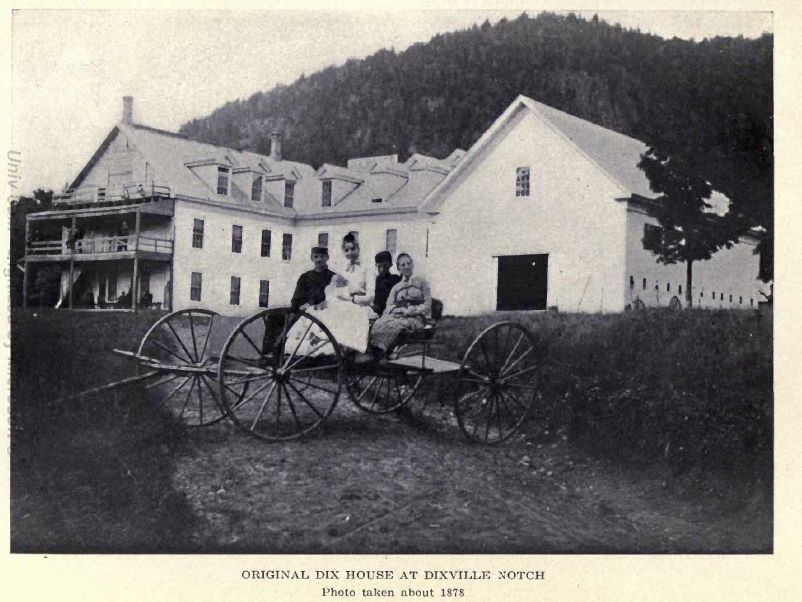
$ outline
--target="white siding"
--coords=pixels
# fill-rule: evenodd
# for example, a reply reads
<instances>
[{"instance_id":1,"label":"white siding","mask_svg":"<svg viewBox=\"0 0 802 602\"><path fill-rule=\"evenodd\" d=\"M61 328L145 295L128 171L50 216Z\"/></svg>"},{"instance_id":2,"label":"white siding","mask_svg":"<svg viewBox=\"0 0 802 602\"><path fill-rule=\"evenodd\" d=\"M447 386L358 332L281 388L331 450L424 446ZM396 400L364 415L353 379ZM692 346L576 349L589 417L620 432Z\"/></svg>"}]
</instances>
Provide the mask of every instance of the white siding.
<instances>
[{"instance_id":1,"label":"white siding","mask_svg":"<svg viewBox=\"0 0 802 602\"><path fill-rule=\"evenodd\" d=\"M433 294L445 301L444 313L460 315L496 309L497 255L549 254L547 304L565 311L621 311L624 305L624 297L620 282L624 270L625 208L613 199L624 194L598 168L561 136L527 110L512 119L495 143L466 171L445 200L430 237L430 278ZM530 197L515 197L516 167L530 166Z\"/></svg>"},{"instance_id":2,"label":"white siding","mask_svg":"<svg viewBox=\"0 0 802 602\"><path fill-rule=\"evenodd\" d=\"M692 264L693 280L693 307L737 309L750 309L750 298L756 307L759 300L763 300L758 291L762 289L769 290L758 280L759 256L754 254L755 244L743 241L728 249L722 249L707 261ZM627 257L625 279L628 304L639 298L648 306L667 306L672 296L677 295L685 307L686 275L686 263L667 265L657 263L656 256L644 249L642 242L645 224L659 225L657 220L636 211L629 211L627 215ZM629 285L630 276L634 279L634 289L630 294ZM677 293L680 284L683 291L682 296ZM670 282L671 292L666 291ZM711 299L714 291L717 299ZM643 278L647 283L643 289ZM728 301L731 294L734 301Z\"/></svg>"}]
</instances>

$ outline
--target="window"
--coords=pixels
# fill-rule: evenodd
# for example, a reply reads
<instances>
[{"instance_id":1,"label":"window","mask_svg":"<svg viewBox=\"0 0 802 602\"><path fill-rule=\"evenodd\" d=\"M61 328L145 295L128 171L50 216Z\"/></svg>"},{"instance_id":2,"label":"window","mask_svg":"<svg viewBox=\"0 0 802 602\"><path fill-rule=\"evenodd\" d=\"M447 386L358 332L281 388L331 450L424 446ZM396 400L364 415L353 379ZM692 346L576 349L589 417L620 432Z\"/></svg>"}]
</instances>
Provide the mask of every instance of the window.
<instances>
[{"instance_id":1,"label":"window","mask_svg":"<svg viewBox=\"0 0 802 602\"><path fill-rule=\"evenodd\" d=\"M742 304L743 302L743 298L741 295L739 298L739 304Z\"/></svg>"},{"instance_id":2,"label":"window","mask_svg":"<svg viewBox=\"0 0 802 602\"><path fill-rule=\"evenodd\" d=\"M283 234L282 247L282 260L287 261L291 261L292 245L292 234L285 233Z\"/></svg>"},{"instance_id":3,"label":"window","mask_svg":"<svg viewBox=\"0 0 802 602\"><path fill-rule=\"evenodd\" d=\"M261 239L261 257L270 257L271 245L271 230L262 230Z\"/></svg>"},{"instance_id":4,"label":"window","mask_svg":"<svg viewBox=\"0 0 802 602\"><path fill-rule=\"evenodd\" d=\"M671 287L670 283L667 283L667 292L670 292L671 288Z\"/></svg>"},{"instance_id":5,"label":"window","mask_svg":"<svg viewBox=\"0 0 802 602\"><path fill-rule=\"evenodd\" d=\"M240 305L240 278L232 275L231 280L230 301L230 305Z\"/></svg>"},{"instance_id":6,"label":"window","mask_svg":"<svg viewBox=\"0 0 802 602\"><path fill-rule=\"evenodd\" d=\"M218 172L217 193L221 195L228 195L229 175L229 169L224 167L218 167Z\"/></svg>"},{"instance_id":7,"label":"window","mask_svg":"<svg viewBox=\"0 0 802 602\"><path fill-rule=\"evenodd\" d=\"M195 301L201 301L202 278L202 274L198 272L192 272L191 277L191 283L190 300Z\"/></svg>"},{"instance_id":8,"label":"window","mask_svg":"<svg viewBox=\"0 0 802 602\"><path fill-rule=\"evenodd\" d=\"M655 226L650 224L645 224L644 229L643 244L645 249L652 249L658 247L662 241L662 230L659 226Z\"/></svg>"},{"instance_id":9,"label":"window","mask_svg":"<svg viewBox=\"0 0 802 602\"><path fill-rule=\"evenodd\" d=\"M265 280L260 280L259 301L259 307L268 308L269 292L269 281Z\"/></svg>"},{"instance_id":10,"label":"window","mask_svg":"<svg viewBox=\"0 0 802 602\"><path fill-rule=\"evenodd\" d=\"M714 301L716 297L716 295L715 291L713 291L711 296Z\"/></svg>"},{"instance_id":11,"label":"window","mask_svg":"<svg viewBox=\"0 0 802 602\"><path fill-rule=\"evenodd\" d=\"M253 201L262 202L262 188L263 180L262 176L257 176L253 181L252 187L252 191L251 200Z\"/></svg>"},{"instance_id":12,"label":"window","mask_svg":"<svg viewBox=\"0 0 802 602\"><path fill-rule=\"evenodd\" d=\"M241 253L242 245L242 240L243 230L242 226L233 225L232 234L232 252L237 253Z\"/></svg>"},{"instance_id":13,"label":"window","mask_svg":"<svg viewBox=\"0 0 802 602\"><path fill-rule=\"evenodd\" d=\"M332 184L331 180L327 180L322 183L322 207L331 207Z\"/></svg>"},{"instance_id":14,"label":"window","mask_svg":"<svg viewBox=\"0 0 802 602\"><path fill-rule=\"evenodd\" d=\"M382 202L382 198L374 198L370 201L373 203L380 203Z\"/></svg>"},{"instance_id":15,"label":"window","mask_svg":"<svg viewBox=\"0 0 802 602\"><path fill-rule=\"evenodd\" d=\"M681 295L682 295L682 285L679 285L678 288L678 294Z\"/></svg>"},{"instance_id":16,"label":"window","mask_svg":"<svg viewBox=\"0 0 802 602\"><path fill-rule=\"evenodd\" d=\"M704 293L702 292L700 292L700 298L703 298L704 297Z\"/></svg>"},{"instance_id":17,"label":"window","mask_svg":"<svg viewBox=\"0 0 802 602\"><path fill-rule=\"evenodd\" d=\"M733 299L731 293L729 296L729 302L732 302Z\"/></svg>"},{"instance_id":18,"label":"window","mask_svg":"<svg viewBox=\"0 0 802 602\"><path fill-rule=\"evenodd\" d=\"M318 246L328 246L328 233L322 232L318 234Z\"/></svg>"},{"instance_id":19,"label":"window","mask_svg":"<svg viewBox=\"0 0 802 602\"><path fill-rule=\"evenodd\" d=\"M386 232L386 250L390 252L392 255L396 255L397 241L397 229L388 229Z\"/></svg>"},{"instance_id":20,"label":"window","mask_svg":"<svg viewBox=\"0 0 802 602\"><path fill-rule=\"evenodd\" d=\"M750 298L750 306L753 306L753 298Z\"/></svg>"},{"instance_id":21,"label":"window","mask_svg":"<svg viewBox=\"0 0 802 602\"><path fill-rule=\"evenodd\" d=\"M102 188L98 188L97 193L97 202L101 202L106 200L106 188L104 187Z\"/></svg>"},{"instance_id":22,"label":"window","mask_svg":"<svg viewBox=\"0 0 802 602\"><path fill-rule=\"evenodd\" d=\"M526 197L530 196L530 169L527 165L526 167L520 167L516 168L516 197Z\"/></svg>"},{"instance_id":23,"label":"window","mask_svg":"<svg viewBox=\"0 0 802 602\"><path fill-rule=\"evenodd\" d=\"M643 278L642 285L643 290L646 290L647 283L646 278Z\"/></svg>"},{"instance_id":24,"label":"window","mask_svg":"<svg viewBox=\"0 0 802 602\"><path fill-rule=\"evenodd\" d=\"M204 226L204 220L200 219L194 219L193 231L192 240L192 248L203 248Z\"/></svg>"},{"instance_id":25,"label":"window","mask_svg":"<svg viewBox=\"0 0 802 602\"><path fill-rule=\"evenodd\" d=\"M294 194L294 190L295 182L285 181L285 186L284 207L289 208L293 207Z\"/></svg>"},{"instance_id":26,"label":"window","mask_svg":"<svg viewBox=\"0 0 802 602\"><path fill-rule=\"evenodd\" d=\"M724 293L721 293L720 296L720 301L723 301Z\"/></svg>"}]
</instances>

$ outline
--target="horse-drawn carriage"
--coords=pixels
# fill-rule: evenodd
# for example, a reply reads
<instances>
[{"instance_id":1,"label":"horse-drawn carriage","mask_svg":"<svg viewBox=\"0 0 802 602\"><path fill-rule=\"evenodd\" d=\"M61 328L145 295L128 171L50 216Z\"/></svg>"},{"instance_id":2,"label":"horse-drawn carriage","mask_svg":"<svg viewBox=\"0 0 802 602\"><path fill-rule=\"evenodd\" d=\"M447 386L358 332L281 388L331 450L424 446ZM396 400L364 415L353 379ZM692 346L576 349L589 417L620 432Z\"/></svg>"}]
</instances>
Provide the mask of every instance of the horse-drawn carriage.
<instances>
[{"instance_id":1,"label":"horse-drawn carriage","mask_svg":"<svg viewBox=\"0 0 802 602\"><path fill-rule=\"evenodd\" d=\"M374 361L341 347L327 327L310 312L292 312L283 308L265 310L245 319L225 317L206 309L185 309L168 314L157 321L144 336L135 352L113 350L138 361L138 375L101 388L137 383L139 400L154 409L166 410L185 426L206 426L228 418L246 433L266 441L284 441L308 436L324 424L344 393L361 409L374 415L396 411L412 401L428 377L451 375L454 380L452 399L458 425L470 440L485 443L500 443L517 431L528 416L536 400L539 365L534 339L529 329L515 322L499 322L483 330L468 347L460 362L432 357L429 349L438 344L437 329L443 305L435 299L431 318L422 330L402 335L384 359ZM303 316L306 331L300 340L288 338L289 329Z\"/></svg>"}]
</instances>

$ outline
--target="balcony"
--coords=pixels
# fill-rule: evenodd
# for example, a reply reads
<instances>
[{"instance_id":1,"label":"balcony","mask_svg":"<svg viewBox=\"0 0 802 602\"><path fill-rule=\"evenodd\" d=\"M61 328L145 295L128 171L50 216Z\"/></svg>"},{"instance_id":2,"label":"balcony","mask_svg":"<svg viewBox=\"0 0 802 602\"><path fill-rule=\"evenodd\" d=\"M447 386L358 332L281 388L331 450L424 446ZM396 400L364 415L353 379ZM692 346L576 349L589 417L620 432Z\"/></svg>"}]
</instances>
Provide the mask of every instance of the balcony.
<instances>
[{"instance_id":1,"label":"balcony","mask_svg":"<svg viewBox=\"0 0 802 602\"><path fill-rule=\"evenodd\" d=\"M136 257L159 260L169 260L173 252L173 241L142 235L129 235L75 240L74 250L68 245L66 240L38 240L28 242L26 246L26 261L62 261L72 259L78 261L123 259Z\"/></svg>"},{"instance_id":2,"label":"balcony","mask_svg":"<svg viewBox=\"0 0 802 602\"><path fill-rule=\"evenodd\" d=\"M54 195L53 201L54 207L61 211L78 209L123 207L158 201L171 198L171 190L169 186L158 184L151 180L144 182L127 182L113 189L109 189L95 185L95 186L84 187L80 190L69 189L59 194Z\"/></svg>"}]
</instances>

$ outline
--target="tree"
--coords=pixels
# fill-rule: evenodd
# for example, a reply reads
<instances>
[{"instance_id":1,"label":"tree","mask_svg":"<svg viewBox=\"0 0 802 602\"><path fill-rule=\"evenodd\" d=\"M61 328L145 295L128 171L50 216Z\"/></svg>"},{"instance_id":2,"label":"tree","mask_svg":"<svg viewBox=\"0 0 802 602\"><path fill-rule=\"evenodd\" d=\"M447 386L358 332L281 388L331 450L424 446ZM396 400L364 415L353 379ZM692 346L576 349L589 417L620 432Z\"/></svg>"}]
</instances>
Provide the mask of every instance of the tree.
<instances>
[{"instance_id":1,"label":"tree","mask_svg":"<svg viewBox=\"0 0 802 602\"><path fill-rule=\"evenodd\" d=\"M711 185L694 166L681 157L667 155L651 146L639 163L639 167L644 170L654 191L661 194L655 201L651 212L661 225L660 236L645 236L643 242L646 249L657 255L657 262L667 264L686 262L686 303L688 308L692 307L693 263L710 259L714 253L724 247L731 248L748 227L746 221L739 216L728 212L723 217L713 212L713 205L710 201L713 190Z\"/></svg>"},{"instance_id":2,"label":"tree","mask_svg":"<svg viewBox=\"0 0 802 602\"><path fill-rule=\"evenodd\" d=\"M17 262L24 257L26 243L25 236L27 215L37 212L50 210L52 206L53 190L37 189L32 197L21 196L18 200L12 201L10 209L10 246L9 263L11 278L11 296L13 305L22 305L22 274L16 266Z\"/></svg>"}]
</instances>

